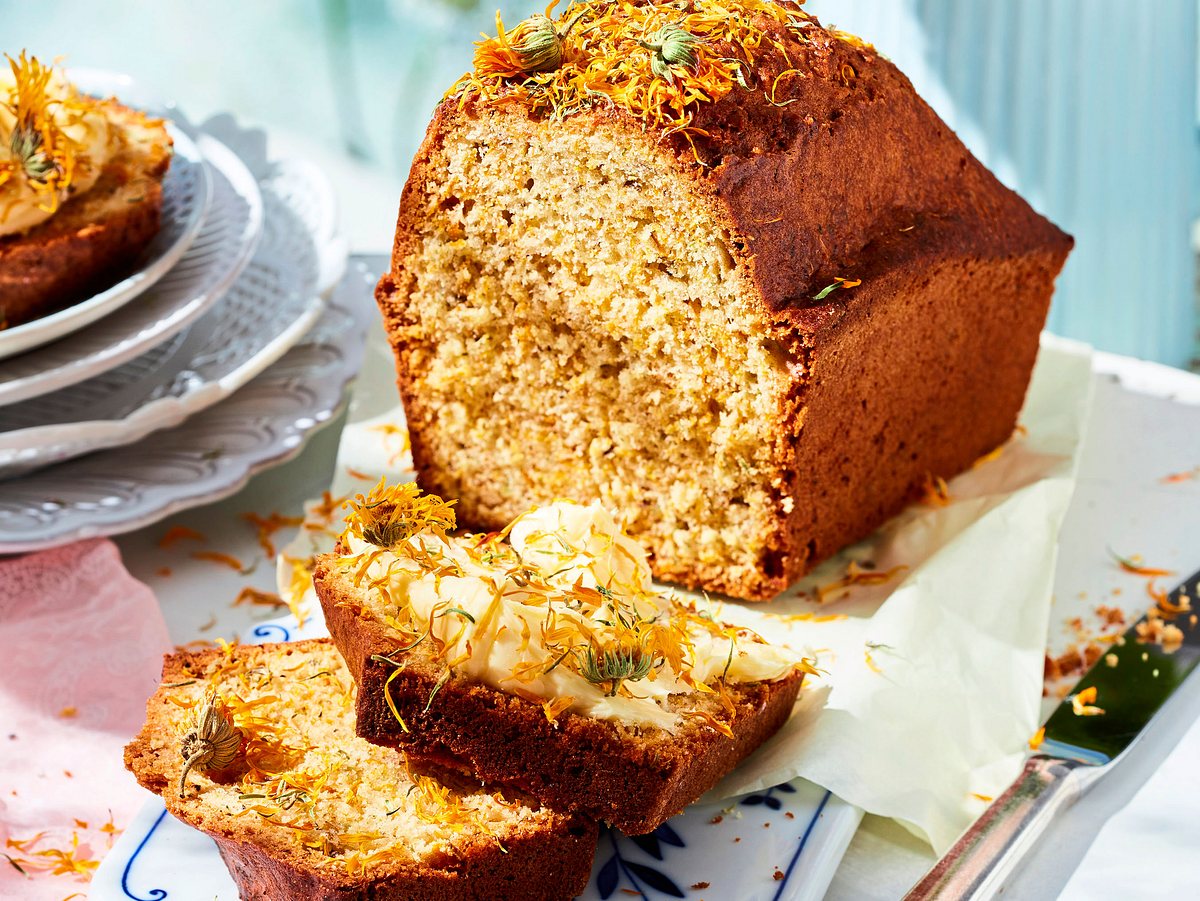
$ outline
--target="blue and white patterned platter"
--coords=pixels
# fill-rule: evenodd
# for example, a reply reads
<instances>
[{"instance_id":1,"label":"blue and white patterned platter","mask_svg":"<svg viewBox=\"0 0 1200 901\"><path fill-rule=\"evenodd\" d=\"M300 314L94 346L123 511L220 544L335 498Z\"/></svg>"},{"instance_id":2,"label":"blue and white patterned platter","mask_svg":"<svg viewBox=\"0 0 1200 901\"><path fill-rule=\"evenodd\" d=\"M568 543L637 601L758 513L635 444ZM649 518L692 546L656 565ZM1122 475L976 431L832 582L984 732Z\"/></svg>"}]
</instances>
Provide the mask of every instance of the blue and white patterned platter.
<instances>
[{"instance_id":1,"label":"blue and white patterned platter","mask_svg":"<svg viewBox=\"0 0 1200 901\"><path fill-rule=\"evenodd\" d=\"M862 812L810 782L796 780L716 805L695 804L648 836L630 837L611 829L602 829L589 887L579 901L633 898L655 901L677 897L702 901L813 901L822 898L861 819ZM145 805L102 862L88 891L90 901L236 901L238 893L210 838L169 816L157 797ZM242 640L257 643L319 637L328 634L319 617L297 630L294 619L287 617L258 624Z\"/></svg>"}]
</instances>

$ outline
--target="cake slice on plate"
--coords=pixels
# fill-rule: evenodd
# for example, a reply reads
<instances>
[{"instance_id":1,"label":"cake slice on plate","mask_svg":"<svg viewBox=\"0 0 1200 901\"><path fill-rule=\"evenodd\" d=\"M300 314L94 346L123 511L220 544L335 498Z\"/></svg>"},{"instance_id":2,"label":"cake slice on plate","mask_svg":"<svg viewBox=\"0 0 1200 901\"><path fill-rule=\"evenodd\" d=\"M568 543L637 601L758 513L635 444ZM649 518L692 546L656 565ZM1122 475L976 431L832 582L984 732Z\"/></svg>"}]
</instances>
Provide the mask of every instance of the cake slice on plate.
<instances>
[{"instance_id":1,"label":"cake slice on plate","mask_svg":"<svg viewBox=\"0 0 1200 901\"><path fill-rule=\"evenodd\" d=\"M100 99L83 94L60 72L23 53L0 72L0 328L20 324L102 291L129 269L158 232L163 201L162 182L170 164L172 143L164 122L128 108L113 99Z\"/></svg>"},{"instance_id":2,"label":"cake slice on plate","mask_svg":"<svg viewBox=\"0 0 1200 901\"><path fill-rule=\"evenodd\" d=\"M148 702L146 726L126 750L126 764L144 787L162 795L169 813L213 837L243 899L323 901L437 901L508 898L547 901L572 898L586 888L598 835L594 822L549 810L442 773L437 777L410 769L403 756L355 737L353 715L355 685L332 642L325 639L169 655L164 664L163 684Z\"/></svg>"},{"instance_id":3,"label":"cake slice on plate","mask_svg":"<svg viewBox=\"0 0 1200 901\"><path fill-rule=\"evenodd\" d=\"M500 533L453 535L453 507L408 485L381 485L354 501L337 553L320 558L313 577L329 629L358 684L356 732L370 741L400 748L413 760L462 770L489 785L512 785L553 809L582 813L633 834L650 832L707 790L787 721L809 664L800 655L715 619L709 610L653 589L645 553L599 504L555 503L519 516Z\"/></svg>"},{"instance_id":4,"label":"cake slice on plate","mask_svg":"<svg viewBox=\"0 0 1200 901\"><path fill-rule=\"evenodd\" d=\"M566 5L553 20L536 16L478 46L474 69L454 87L434 115L401 199L391 268L376 292L395 353L419 485L458 502L460 522L473 530L498 529L524 510L564 497L627 511L629 531L648 548L657 577L749 599L768 599L837 550L873 531L938 477L950 477L1009 438L1024 397L1054 284L1073 241L985 170L888 60L858 38L824 27L792 0L589 0Z\"/></svg>"}]
</instances>

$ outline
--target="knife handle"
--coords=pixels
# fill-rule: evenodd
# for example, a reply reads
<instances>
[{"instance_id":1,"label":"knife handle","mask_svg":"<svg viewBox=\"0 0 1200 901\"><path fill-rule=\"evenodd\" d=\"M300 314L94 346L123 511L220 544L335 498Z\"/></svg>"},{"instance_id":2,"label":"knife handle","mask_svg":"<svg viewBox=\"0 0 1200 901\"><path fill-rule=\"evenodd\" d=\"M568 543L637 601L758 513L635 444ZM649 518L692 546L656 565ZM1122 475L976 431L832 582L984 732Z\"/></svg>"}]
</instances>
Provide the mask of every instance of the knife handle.
<instances>
[{"instance_id":1,"label":"knife handle","mask_svg":"<svg viewBox=\"0 0 1200 901\"><path fill-rule=\"evenodd\" d=\"M1080 795L1084 775L1081 763L1040 755L1029 757L1022 774L982 815L945 855L905 897L907 901L989 898L997 892L1005 879L1059 810L1073 803Z\"/></svg>"}]
</instances>

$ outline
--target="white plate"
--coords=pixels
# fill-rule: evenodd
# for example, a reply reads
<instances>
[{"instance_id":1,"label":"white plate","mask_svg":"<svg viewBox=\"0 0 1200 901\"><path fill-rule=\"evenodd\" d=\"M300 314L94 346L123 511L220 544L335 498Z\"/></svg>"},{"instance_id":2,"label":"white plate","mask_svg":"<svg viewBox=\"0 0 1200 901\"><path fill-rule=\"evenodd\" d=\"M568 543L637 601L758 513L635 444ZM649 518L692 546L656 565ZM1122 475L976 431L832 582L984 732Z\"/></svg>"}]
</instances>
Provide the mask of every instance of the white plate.
<instances>
[{"instance_id":1,"label":"white plate","mask_svg":"<svg viewBox=\"0 0 1200 901\"><path fill-rule=\"evenodd\" d=\"M97 450L131 443L156 430L170 427L227 397L281 357L314 325L323 306L318 293L318 247L326 220L321 201L328 189L323 175L310 167L279 167L284 174L262 183L265 218L264 236L248 268L213 310L188 330L130 362L71 387L0 408L0 478L8 478Z\"/></svg>"},{"instance_id":2,"label":"white plate","mask_svg":"<svg viewBox=\"0 0 1200 901\"><path fill-rule=\"evenodd\" d=\"M186 251L198 233L211 201L212 187L210 175L197 145L181 130L168 122L168 130L174 142L174 154L162 184L163 198L160 229L140 256L132 273L107 289L61 310L0 332L0 359L5 359L43 345L76 331L111 313L149 289L169 271Z\"/></svg>"},{"instance_id":3,"label":"white plate","mask_svg":"<svg viewBox=\"0 0 1200 901\"><path fill-rule=\"evenodd\" d=\"M858 826L862 813L813 783L797 780L718 805L693 805L649 835L633 838L602 828L589 885L580 900L689 898L716 901L817 901L822 898ZM235 901L239 896L214 844L207 836L167 815L160 798L147 803L102 862L89 888L90 901L142 901L146 899L194 898ZM298 630L291 616L260 623L241 637L247 643L285 641L327 635L319 614Z\"/></svg>"},{"instance_id":4,"label":"white plate","mask_svg":"<svg viewBox=\"0 0 1200 901\"><path fill-rule=\"evenodd\" d=\"M127 447L102 451L0 485L0 553L15 553L59 545L88 537L117 534L143 527L181 510L219 500L238 491L253 474L294 457L315 430L331 421L341 410L347 388L361 364L367 324L376 314L372 296L374 280L358 267L342 280L313 331L278 361L230 397L173 428L158 431Z\"/></svg>"},{"instance_id":5,"label":"white plate","mask_svg":"<svg viewBox=\"0 0 1200 901\"><path fill-rule=\"evenodd\" d=\"M213 186L212 201L198 234L179 260L157 283L126 305L72 335L19 356L0 361L0 405L17 402L74 384L129 361L173 336L200 317L225 293L250 259L262 230L262 202L258 182L237 155L211 136L199 134L196 143L209 166Z\"/></svg>"}]
</instances>

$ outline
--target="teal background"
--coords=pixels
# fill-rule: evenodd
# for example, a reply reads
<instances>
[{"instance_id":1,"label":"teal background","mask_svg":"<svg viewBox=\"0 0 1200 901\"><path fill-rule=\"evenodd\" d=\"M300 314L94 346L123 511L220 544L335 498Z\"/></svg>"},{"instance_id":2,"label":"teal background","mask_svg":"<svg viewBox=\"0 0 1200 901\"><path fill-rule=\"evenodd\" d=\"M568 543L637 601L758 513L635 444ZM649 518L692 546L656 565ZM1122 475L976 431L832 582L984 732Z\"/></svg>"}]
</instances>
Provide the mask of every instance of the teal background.
<instances>
[{"instance_id":1,"label":"teal background","mask_svg":"<svg viewBox=\"0 0 1200 901\"><path fill-rule=\"evenodd\" d=\"M807 9L872 41L907 73L919 90L987 165L1078 239L1051 310L1050 329L1105 349L1179 366L1197 365L1197 220L1200 216L1200 120L1197 97L1200 0L810 0ZM122 70L179 102L193 119L226 109L288 137L329 167L355 173L339 181L348 214L371 202L392 205L434 104L448 85L469 67L473 40L493 28L496 0L229 0L138 2L134 0L0 0L0 50L28 49L48 59L61 55L72 65ZM499 3L509 25L543 6L524 0Z\"/></svg>"}]
</instances>

